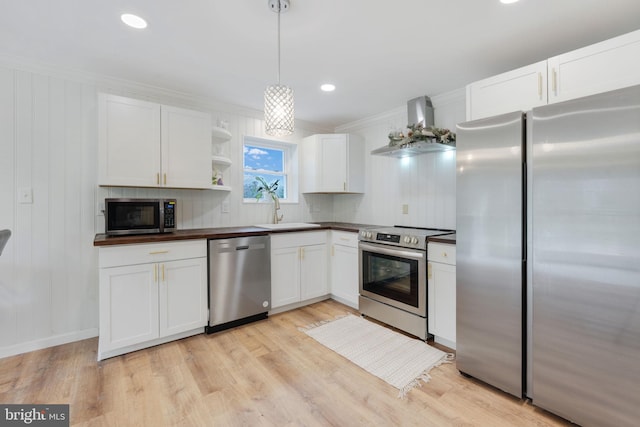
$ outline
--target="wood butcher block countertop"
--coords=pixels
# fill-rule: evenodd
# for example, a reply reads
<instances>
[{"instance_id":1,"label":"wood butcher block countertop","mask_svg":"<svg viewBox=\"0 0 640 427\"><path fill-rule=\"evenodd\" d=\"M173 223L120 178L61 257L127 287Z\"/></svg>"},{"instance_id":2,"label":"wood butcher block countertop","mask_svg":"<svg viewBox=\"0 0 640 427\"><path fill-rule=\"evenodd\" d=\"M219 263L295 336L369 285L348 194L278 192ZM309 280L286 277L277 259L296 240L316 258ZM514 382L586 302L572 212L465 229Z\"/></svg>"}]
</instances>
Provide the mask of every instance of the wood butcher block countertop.
<instances>
[{"instance_id":1,"label":"wood butcher block countertop","mask_svg":"<svg viewBox=\"0 0 640 427\"><path fill-rule=\"evenodd\" d=\"M286 229L286 228L274 230L251 226L226 227L179 230L172 233L139 235L115 236L108 236L105 234L97 234L94 240L94 246L103 246L129 244L151 243L195 239L212 239L237 237L306 231L323 230L334 230L352 232L357 232L362 228L372 227L373 225L334 222L316 222L321 227L298 228Z\"/></svg>"}]
</instances>

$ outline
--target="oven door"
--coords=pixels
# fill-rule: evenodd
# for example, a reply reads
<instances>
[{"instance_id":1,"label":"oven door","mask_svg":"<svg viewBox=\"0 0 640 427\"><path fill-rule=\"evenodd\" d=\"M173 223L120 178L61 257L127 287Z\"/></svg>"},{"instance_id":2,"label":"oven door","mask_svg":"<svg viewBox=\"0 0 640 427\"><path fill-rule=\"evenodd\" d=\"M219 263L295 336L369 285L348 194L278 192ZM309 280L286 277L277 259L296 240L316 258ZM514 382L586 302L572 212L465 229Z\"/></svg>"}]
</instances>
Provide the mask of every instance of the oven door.
<instances>
[{"instance_id":1,"label":"oven door","mask_svg":"<svg viewBox=\"0 0 640 427\"><path fill-rule=\"evenodd\" d=\"M359 247L360 277L360 295L404 310L422 317L426 317L427 311L426 278L426 252L383 245L360 242Z\"/></svg>"}]
</instances>

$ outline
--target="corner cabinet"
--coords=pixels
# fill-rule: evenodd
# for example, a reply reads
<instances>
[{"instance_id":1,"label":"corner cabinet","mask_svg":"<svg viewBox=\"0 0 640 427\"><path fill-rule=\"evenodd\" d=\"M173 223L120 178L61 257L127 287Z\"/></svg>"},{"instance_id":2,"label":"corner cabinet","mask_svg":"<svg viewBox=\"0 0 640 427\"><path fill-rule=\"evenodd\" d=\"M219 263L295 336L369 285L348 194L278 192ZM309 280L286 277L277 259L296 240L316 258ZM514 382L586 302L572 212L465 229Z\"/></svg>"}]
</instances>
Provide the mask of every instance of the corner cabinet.
<instances>
[{"instance_id":1,"label":"corner cabinet","mask_svg":"<svg viewBox=\"0 0 640 427\"><path fill-rule=\"evenodd\" d=\"M359 285L359 269L358 246L358 234L353 232L335 231L331 231L331 255L330 259L331 287L331 294L333 298L342 303L358 309Z\"/></svg>"},{"instance_id":2,"label":"corner cabinet","mask_svg":"<svg viewBox=\"0 0 640 427\"><path fill-rule=\"evenodd\" d=\"M302 193L364 193L365 185L364 171L365 148L364 141L361 137L351 134L316 134L303 139L301 146Z\"/></svg>"},{"instance_id":3,"label":"corner cabinet","mask_svg":"<svg viewBox=\"0 0 640 427\"><path fill-rule=\"evenodd\" d=\"M452 244L428 243L427 257L428 261L428 329L429 333L434 335L435 341L455 349L456 335L456 247Z\"/></svg>"},{"instance_id":4,"label":"corner cabinet","mask_svg":"<svg viewBox=\"0 0 640 427\"><path fill-rule=\"evenodd\" d=\"M205 240L193 241L109 246L99 248L99 298L100 314L98 360L118 355L189 336L202 333L208 320L207 281L207 249Z\"/></svg>"},{"instance_id":5,"label":"corner cabinet","mask_svg":"<svg viewBox=\"0 0 640 427\"><path fill-rule=\"evenodd\" d=\"M467 88L467 120L474 120L519 110L526 111L538 106L559 102L640 84L640 63L637 59L640 55L640 30L630 33L547 59L537 63L469 84Z\"/></svg>"},{"instance_id":6,"label":"corner cabinet","mask_svg":"<svg viewBox=\"0 0 640 427\"><path fill-rule=\"evenodd\" d=\"M272 305L273 309L315 298L328 297L329 291L327 276L328 267L327 258L327 231L314 231L310 232L271 234L271 273Z\"/></svg>"},{"instance_id":7,"label":"corner cabinet","mask_svg":"<svg viewBox=\"0 0 640 427\"><path fill-rule=\"evenodd\" d=\"M102 186L125 186L206 189L211 188L211 116L206 113L108 94L98 94L99 170L98 184Z\"/></svg>"}]
</instances>

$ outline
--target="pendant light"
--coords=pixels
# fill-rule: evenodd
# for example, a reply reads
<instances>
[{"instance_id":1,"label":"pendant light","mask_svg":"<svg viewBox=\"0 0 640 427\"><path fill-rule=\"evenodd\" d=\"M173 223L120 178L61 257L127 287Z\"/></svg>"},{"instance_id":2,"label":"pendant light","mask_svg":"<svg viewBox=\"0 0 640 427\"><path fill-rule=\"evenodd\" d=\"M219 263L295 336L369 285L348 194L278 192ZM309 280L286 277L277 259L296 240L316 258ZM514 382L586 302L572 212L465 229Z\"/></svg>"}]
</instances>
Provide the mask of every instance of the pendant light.
<instances>
[{"instance_id":1,"label":"pendant light","mask_svg":"<svg viewBox=\"0 0 640 427\"><path fill-rule=\"evenodd\" d=\"M289 0L268 0L269 8L278 15L277 22L277 43L278 53L277 84L271 85L266 88L264 95L265 133L272 136L284 136L292 134L294 130L294 104L293 91L290 87L280 84L280 14L288 11L290 7Z\"/></svg>"}]
</instances>

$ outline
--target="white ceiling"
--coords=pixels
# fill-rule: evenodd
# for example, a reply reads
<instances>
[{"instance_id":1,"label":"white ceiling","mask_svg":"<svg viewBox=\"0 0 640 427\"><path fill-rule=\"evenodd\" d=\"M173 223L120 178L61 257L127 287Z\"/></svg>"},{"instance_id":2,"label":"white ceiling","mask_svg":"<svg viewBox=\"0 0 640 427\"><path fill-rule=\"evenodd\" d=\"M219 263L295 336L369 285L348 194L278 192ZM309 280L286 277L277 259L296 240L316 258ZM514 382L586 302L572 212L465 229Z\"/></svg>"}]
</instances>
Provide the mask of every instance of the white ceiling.
<instances>
[{"instance_id":1,"label":"white ceiling","mask_svg":"<svg viewBox=\"0 0 640 427\"><path fill-rule=\"evenodd\" d=\"M523 0L511 5L503 5L497 0L291 0L291 10L281 16L282 82L294 88L296 117L329 128L399 107L411 98L425 94L432 96L462 87L470 82L640 28L640 0ZM268 0L0 0L0 56L15 58L134 81L215 99L219 101L262 110L264 87L276 81L276 14L267 9ZM148 20L149 27L143 31L127 28L118 18L124 12L136 13ZM325 82L333 82L338 88L333 94L322 93L318 87Z\"/></svg>"}]
</instances>

